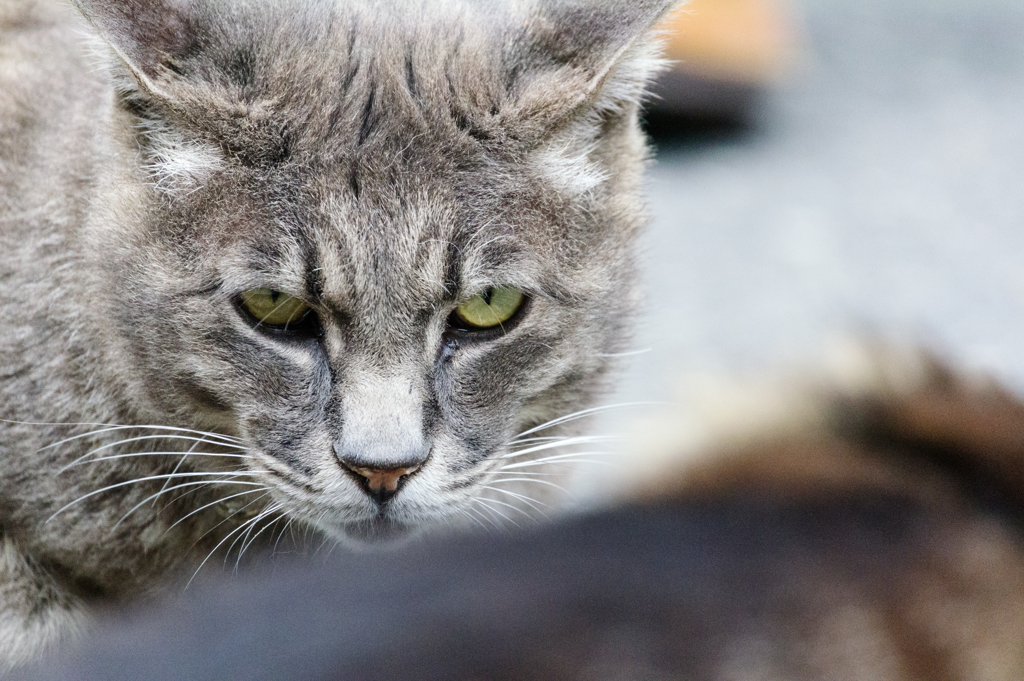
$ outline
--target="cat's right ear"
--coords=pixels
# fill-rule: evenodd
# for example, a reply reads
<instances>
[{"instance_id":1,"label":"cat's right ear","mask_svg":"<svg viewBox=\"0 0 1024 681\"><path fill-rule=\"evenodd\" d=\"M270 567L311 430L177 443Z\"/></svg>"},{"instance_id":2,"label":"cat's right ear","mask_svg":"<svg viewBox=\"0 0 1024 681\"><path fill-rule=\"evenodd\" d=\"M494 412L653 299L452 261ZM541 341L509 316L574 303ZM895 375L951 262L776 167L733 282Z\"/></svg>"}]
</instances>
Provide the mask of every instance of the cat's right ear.
<instances>
[{"instance_id":1,"label":"cat's right ear","mask_svg":"<svg viewBox=\"0 0 1024 681\"><path fill-rule=\"evenodd\" d=\"M521 120L528 120L548 129L559 125L588 109L613 111L640 105L648 79L660 68L656 23L683 2L679 0L523 0L527 10L525 18L505 37L506 87L513 101L513 116Z\"/></svg>"},{"instance_id":2,"label":"cat's right ear","mask_svg":"<svg viewBox=\"0 0 1024 681\"><path fill-rule=\"evenodd\" d=\"M189 0L71 0L109 45L135 78L143 89L154 95L166 94L167 81L180 74L180 60L189 52L196 38L192 23L192 9Z\"/></svg>"}]
</instances>

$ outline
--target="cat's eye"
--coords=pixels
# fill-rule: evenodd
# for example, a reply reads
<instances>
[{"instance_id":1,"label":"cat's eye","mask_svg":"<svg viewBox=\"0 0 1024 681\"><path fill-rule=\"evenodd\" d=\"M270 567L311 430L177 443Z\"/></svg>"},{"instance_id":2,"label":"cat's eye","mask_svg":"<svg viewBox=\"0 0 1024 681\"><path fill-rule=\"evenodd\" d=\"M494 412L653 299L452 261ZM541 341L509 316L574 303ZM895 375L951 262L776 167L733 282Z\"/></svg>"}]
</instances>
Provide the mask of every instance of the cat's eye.
<instances>
[{"instance_id":1,"label":"cat's eye","mask_svg":"<svg viewBox=\"0 0 1024 681\"><path fill-rule=\"evenodd\" d=\"M282 330L298 330L308 325L312 312L308 305L299 299L281 292L266 288L257 288L246 291L241 294L240 306L259 324Z\"/></svg>"},{"instance_id":2,"label":"cat's eye","mask_svg":"<svg viewBox=\"0 0 1024 681\"><path fill-rule=\"evenodd\" d=\"M509 287L493 287L464 301L454 310L453 319L456 327L467 330L482 330L499 328L515 316L522 307L525 297L522 292L517 289Z\"/></svg>"}]
</instances>

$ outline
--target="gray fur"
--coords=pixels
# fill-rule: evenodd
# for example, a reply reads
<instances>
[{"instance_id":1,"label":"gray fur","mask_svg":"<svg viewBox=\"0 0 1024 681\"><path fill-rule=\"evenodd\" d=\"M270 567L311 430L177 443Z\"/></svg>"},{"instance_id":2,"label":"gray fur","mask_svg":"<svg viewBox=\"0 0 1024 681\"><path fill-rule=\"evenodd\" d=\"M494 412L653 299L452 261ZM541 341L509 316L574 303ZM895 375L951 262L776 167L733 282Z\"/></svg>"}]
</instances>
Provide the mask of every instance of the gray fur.
<instances>
[{"instance_id":1,"label":"gray fur","mask_svg":"<svg viewBox=\"0 0 1024 681\"><path fill-rule=\"evenodd\" d=\"M496 512L519 498L490 490L515 434L593 404L606 382L611 355L624 349L637 298L632 248L645 217L637 189L646 148L635 119L644 84L656 64L649 28L671 4L665 0L575 0L571 2L347 1L77 0L78 10L29 0L0 0L0 419L0 668L30 655L77 626L88 602L135 597L160 587L217 548L270 538L290 520L336 538L387 535ZM254 330L234 307L237 294L254 286L279 289L311 303L324 328L321 340L283 341ZM446 320L459 301L497 284L521 288L530 298L528 313L506 334L475 342L446 335ZM381 511L338 464L335 450L354 451L369 463L393 463L410 452L430 459ZM235 483L186 487L142 503L165 488L235 470ZM575 433L575 421L540 434ZM100 424L148 427L110 430Z\"/></svg>"}]
</instances>

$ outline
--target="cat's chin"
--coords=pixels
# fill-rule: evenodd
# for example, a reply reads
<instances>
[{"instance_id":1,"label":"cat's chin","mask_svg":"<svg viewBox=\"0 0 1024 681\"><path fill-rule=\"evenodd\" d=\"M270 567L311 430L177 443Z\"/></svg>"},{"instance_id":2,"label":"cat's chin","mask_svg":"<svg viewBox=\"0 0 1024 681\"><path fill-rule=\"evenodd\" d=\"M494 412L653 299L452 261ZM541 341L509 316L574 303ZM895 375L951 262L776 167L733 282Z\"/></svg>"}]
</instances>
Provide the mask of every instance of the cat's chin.
<instances>
[{"instance_id":1,"label":"cat's chin","mask_svg":"<svg viewBox=\"0 0 1024 681\"><path fill-rule=\"evenodd\" d=\"M388 519L378 517L368 520L344 524L336 534L340 536L343 542L355 547L381 547L392 546L405 542L419 533L419 527L398 523Z\"/></svg>"}]
</instances>

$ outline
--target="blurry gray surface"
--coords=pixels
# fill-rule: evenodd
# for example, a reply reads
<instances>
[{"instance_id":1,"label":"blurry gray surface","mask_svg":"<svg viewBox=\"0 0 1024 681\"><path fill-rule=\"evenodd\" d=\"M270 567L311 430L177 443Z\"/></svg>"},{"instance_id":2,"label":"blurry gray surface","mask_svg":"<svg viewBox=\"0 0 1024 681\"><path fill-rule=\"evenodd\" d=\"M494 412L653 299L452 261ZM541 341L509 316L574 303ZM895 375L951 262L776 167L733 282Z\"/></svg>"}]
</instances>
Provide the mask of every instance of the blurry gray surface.
<instances>
[{"instance_id":1,"label":"blurry gray surface","mask_svg":"<svg viewBox=\"0 0 1024 681\"><path fill-rule=\"evenodd\" d=\"M807 0L795 7L803 28L800 62L789 80L765 98L755 129L745 136L699 144L662 141L648 178L653 219L644 256L650 303L635 346L649 352L633 357L616 401L679 399L695 374L744 375L816 355L831 336L862 333L922 341L963 364L988 370L1018 390L1024 387L1024 4L1017 0L880 2Z\"/></svg>"}]
</instances>

